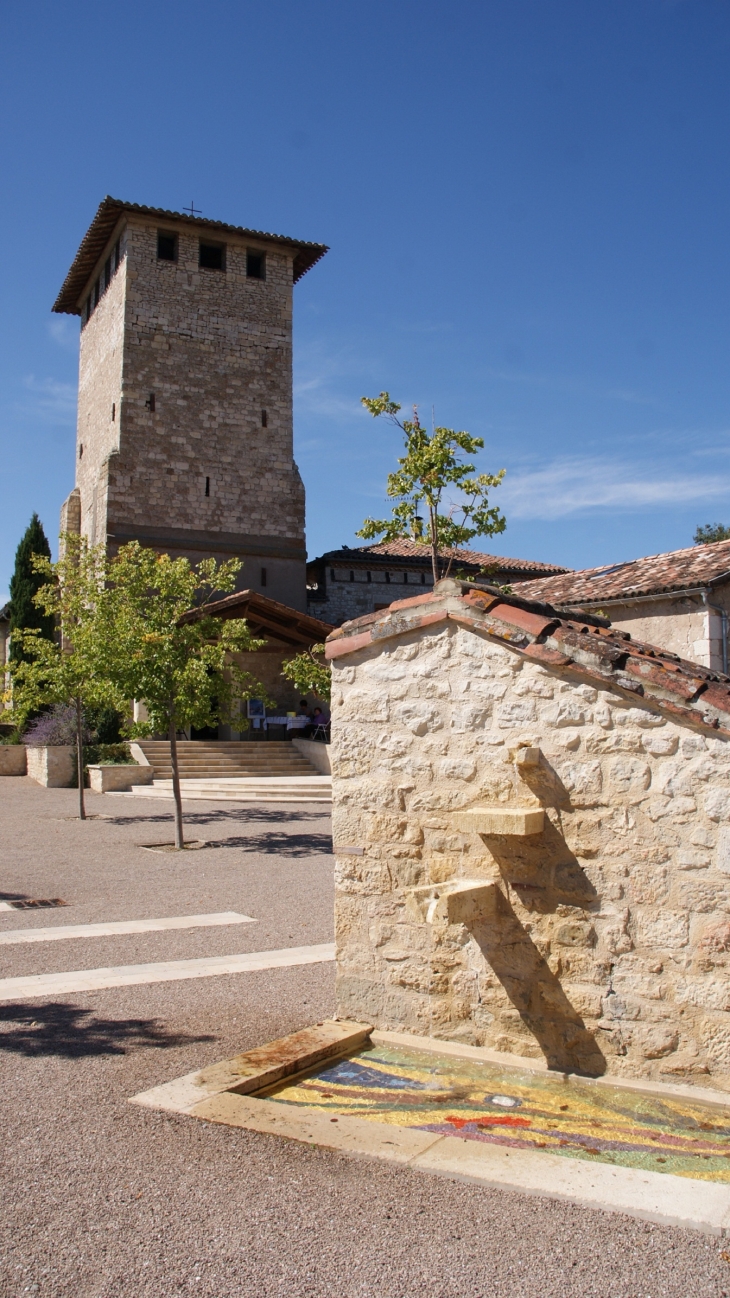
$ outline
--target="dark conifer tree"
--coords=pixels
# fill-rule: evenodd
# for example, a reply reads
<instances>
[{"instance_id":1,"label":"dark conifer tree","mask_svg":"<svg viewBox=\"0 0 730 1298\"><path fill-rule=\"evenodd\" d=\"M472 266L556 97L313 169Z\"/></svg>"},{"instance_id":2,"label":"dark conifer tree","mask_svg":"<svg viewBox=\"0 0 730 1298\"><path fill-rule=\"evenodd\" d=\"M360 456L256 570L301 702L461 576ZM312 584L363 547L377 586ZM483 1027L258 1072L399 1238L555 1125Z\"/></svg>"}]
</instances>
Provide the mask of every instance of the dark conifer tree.
<instances>
[{"instance_id":1,"label":"dark conifer tree","mask_svg":"<svg viewBox=\"0 0 730 1298\"><path fill-rule=\"evenodd\" d=\"M33 598L46 579L33 571L31 560L32 555L51 557L51 550L39 517L34 513L16 552L15 567L10 583L10 658L19 662L24 656L16 632L38 628L46 638L53 639L54 617L45 615L33 604Z\"/></svg>"}]
</instances>

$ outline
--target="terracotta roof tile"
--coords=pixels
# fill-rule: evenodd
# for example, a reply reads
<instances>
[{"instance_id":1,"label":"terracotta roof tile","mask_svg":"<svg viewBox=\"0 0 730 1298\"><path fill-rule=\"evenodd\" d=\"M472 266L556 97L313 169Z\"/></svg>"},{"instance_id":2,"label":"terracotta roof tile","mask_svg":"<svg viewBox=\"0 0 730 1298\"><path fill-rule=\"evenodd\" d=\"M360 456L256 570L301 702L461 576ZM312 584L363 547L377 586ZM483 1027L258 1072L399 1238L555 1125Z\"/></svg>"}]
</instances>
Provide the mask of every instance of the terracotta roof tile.
<instances>
[{"instance_id":1,"label":"terracotta roof tile","mask_svg":"<svg viewBox=\"0 0 730 1298\"><path fill-rule=\"evenodd\" d=\"M547 600L559 606L585 605L591 607L612 600L622 600L709 585L730 577L730 541L705 544L616 564L572 572L521 583L520 592L530 598Z\"/></svg>"},{"instance_id":2,"label":"terracotta roof tile","mask_svg":"<svg viewBox=\"0 0 730 1298\"><path fill-rule=\"evenodd\" d=\"M628 633L614 630L608 619L585 613L566 614L546 603L522 598L522 585L519 596L505 596L498 589L486 587L476 593L472 584L450 579L439 582L432 592L415 600L400 601L379 612L355 620L334 631L327 641L327 658L340 658L379 641L410 633L419 628L450 620L508 643L516 651L558 670L567 670L603 688L613 689L627 696L642 697L646 703L688 724L718 730L730 739L730 678L650 645L633 641Z\"/></svg>"},{"instance_id":3,"label":"terracotta roof tile","mask_svg":"<svg viewBox=\"0 0 730 1298\"><path fill-rule=\"evenodd\" d=\"M431 557L428 545L404 538L397 540L350 548L346 547L328 552L309 562L316 563L367 566L368 562L382 566L385 559L396 559L401 563L431 567ZM459 547L440 551L444 559L452 557L456 566L476 571L482 568L494 569L494 575L540 574L544 576L569 572L561 566L491 554Z\"/></svg>"}]
</instances>

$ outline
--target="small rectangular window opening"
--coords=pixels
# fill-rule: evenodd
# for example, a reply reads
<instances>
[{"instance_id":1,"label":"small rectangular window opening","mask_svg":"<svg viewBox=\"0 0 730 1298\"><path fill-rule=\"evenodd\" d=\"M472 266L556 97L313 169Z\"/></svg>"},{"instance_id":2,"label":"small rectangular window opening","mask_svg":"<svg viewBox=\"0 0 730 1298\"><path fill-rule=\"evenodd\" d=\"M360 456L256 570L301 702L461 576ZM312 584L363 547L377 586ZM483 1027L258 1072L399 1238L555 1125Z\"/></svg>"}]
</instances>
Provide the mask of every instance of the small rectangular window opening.
<instances>
[{"instance_id":1,"label":"small rectangular window opening","mask_svg":"<svg viewBox=\"0 0 730 1298\"><path fill-rule=\"evenodd\" d=\"M421 573L421 583L422 585L426 584L426 575L425 573Z\"/></svg>"},{"instance_id":2,"label":"small rectangular window opening","mask_svg":"<svg viewBox=\"0 0 730 1298\"><path fill-rule=\"evenodd\" d=\"M260 585L264 588L267 584L267 569L262 567L261 570L261 574Z\"/></svg>"},{"instance_id":3,"label":"small rectangular window opening","mask_svg":"<svg viewBox=\"0 0 730 1298\"><path fill-rule=\"evenodd\" d=\"M115 414L116 408L115 403L112 403L111 414L111 421L115 423Z\"/></svg>"},{"instance_id":4,"label":"small rectangular window opening","mask_svg":"<svg viewBox=\"0 0 730 1298\"><path fill-rule=\"evenodd\" d=\"M335 571L332 567L330 570L330 579L333 583L336 580L335 575Z\"/></svg>"},{"instance_id":5,"label":"small rectangular window opening","mask_svg":"<svg viewBox=\"0 0 730 1298\"><path fill-rule=\"evenodd\" d=\"M174 262L178 260L178 236L173 232L159 230L157 233L157 259Z\"/></svg>"},{"instance_id":6,"label":"small rectangular window opening","mask_svg":"<svg viewBox=\"0 0 730 1298\"><path fill-rule=\"evenodd\" d=\"M150 393L145 403L145 407L148 409L150 413L154 413L156 406L155 397L155 393Z\"/></svg>"},{"instance_id":7,"label":"small rectangular window opening","mask_svg":"<svg viewBox=\"0 0 730 1298\"><path fill-rule=\"evenodd\" d=\"M266 409L261 409L261 426L265 428L268 426L268 415Z\"/></svg>"},{"instance_id":8,"label":"small rectangular window opening","mask_svg":"<svg viewBox=\"0 0 730 1298\"><path fill-rule=\"evenodd\" d=\"M366 579L368 583L370 583L372 579L371 572L367 570L366 575Z\"/></svg>"},{"instance_id":9,"label":"small rectangular window opening","mask_svg":"<svg viewBox=\"0 0 730 1298\"><path fill-rule=\"evenodd\" d=\"M354 571L350 569L349 576L349 580L350 582L354 582L355 578Z\"/></svg>"},{"instance_id":10,"label":"small rectangular window opening","mask_svg":"<svg viewBox=\"0 0 730 1298\"><path fill-rule=\"evenodd\" d=\"M408 582L408 574L409 573L405 572L403 578L405 584L409 583Z\"/></svg>"},{"instance_id":11,"label":"small rectangular window opening","mask_svg":"<svg viewBox=\"0 0 730 1298\"><path fill-rule=\"evenodd\" d=\"M385 578L385 581L388 585L390 582L390 574L391 573L387 572L384 574Z\"/></svg>"},{"instance_id":12,"label":"small rectangular window opening","mask_svg":"<svg viewBox=\"0 0 730 1298\"><path fill-rule=\"evenodd\" d=\"M199 266L202 268L225 271L225 249L224 245L207 243L201 241L199 245Z\"/></svg>"},{"instance_id":13,"label":"small rectangular window opening","mask_svg":"<svg viewBox=\"0 0 730 1298\"><path fill-rule=\"evenodd\" d=\"M208 497L210 496L210 477L206 476L205 481L205 496Z\"/></svg>"},{"instance_id":14,"label":"small rectangular window opening","mask_svg":"<svg viewBox=\"0 0 730 1298\"><path fill-rule=\"evenodd\" d=\"M261 280L265 279L265 254L253 251L247 251L246 258L246 271L247 277Z\"/></svg>"}]
</instances>

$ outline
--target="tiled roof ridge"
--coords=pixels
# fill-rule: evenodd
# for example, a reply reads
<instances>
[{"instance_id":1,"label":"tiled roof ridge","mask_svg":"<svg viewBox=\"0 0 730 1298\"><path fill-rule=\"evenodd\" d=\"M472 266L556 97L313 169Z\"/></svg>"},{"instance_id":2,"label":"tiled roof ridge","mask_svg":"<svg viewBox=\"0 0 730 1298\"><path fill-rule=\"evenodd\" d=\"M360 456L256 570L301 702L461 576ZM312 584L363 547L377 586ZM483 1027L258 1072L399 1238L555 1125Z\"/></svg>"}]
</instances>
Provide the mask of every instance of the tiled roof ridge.
<instances>
[{"instance_id":1,"label":"tiled roof ridge","mask_svg":"<svg viewBox=\"0 0 730 1298\"><path fill-rule=\"evenodd\" d=\"M416 559L430 561L430 547L425 544L420 544L406 537L392 542L377 542L373 544L355 547L344 547L326 552L311 562L332 562L338 559L364 562L370 557L391 557L407 562ZM439 552L442 557L469 564L480 565L491 564L501 571L533 571L547 575L567 574L571 570L560 565L493 554L469 549L465 547L443 547Z\"/></svg>"},{"instance_id":2,"label":"tiled roof ridge","mask_svg":"<svg viewBox=\"0 0 730 1298\"><path fill-rule=\"evenodd\" d=\"M496 587L477 586L449 578L439 582L432 592L391 604L388 608L344 624L327 638L326 655L330 660L368 647L368 645L448 620L484 633L547 667L568 669L595 685L614 688L629 699L639 697L675 719L730 736L730 677L692 663L656 646L632 640L628 633L614 629L606 618L582 614L514 596L506 596Z\"/></svg>"},{"instance_id":3,"label":"tiled roof ridge","mask_svg":"<svg viewBox=\"0 0 730 1298\"><path fill-rule=\"evenodd\" d=\"M572 606L634 599L703 587L709 588L730 576L730 540L698 545L601 566L531 580L527 585L536 597L554 599ZM544 582L544 596L539 586Z\"/></svg>"}]
</instances>

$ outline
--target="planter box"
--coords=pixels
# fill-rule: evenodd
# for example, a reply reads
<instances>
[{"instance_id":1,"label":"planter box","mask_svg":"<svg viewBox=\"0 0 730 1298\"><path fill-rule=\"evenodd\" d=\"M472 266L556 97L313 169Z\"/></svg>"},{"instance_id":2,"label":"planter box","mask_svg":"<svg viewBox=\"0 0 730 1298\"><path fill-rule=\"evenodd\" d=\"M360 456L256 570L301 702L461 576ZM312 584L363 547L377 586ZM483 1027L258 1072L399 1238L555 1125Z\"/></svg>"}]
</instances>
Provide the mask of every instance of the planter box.
<instances>
[{"instance_id":1,"label":"planter box","mask_svg":"<svg viewBox=\"0 0 730 1298\"><path fill-rule=\"evenodd\" d=\"M122 791L128 791L133 785L150 784L155 776L152 766L143 766L135 764L120 764L116 765L88 765L90 789L99 793Z\"/></svg>"},{"instance_id":2,"label":"planter box","mask_svg":"<svg viewBox=\"0 0 730 1298\"><path fill-rule=\"evenodd\" d=\"M36 746L28 745L26 749L27 773L34 781L45 787L70 787L74 777L76 758L76 750L74 746Z\"/></svg>"},{"instance_id":3,"label":"planter box","mask_svg":"<svg viewBox=\"0 0 730 1298\"><path fill-rule=\"evenodd\" d=\"M14 744L12 745L0 745L0 776L24 776L26 772L26 750L24 744Z\"/></svg>"}]
</instances>

